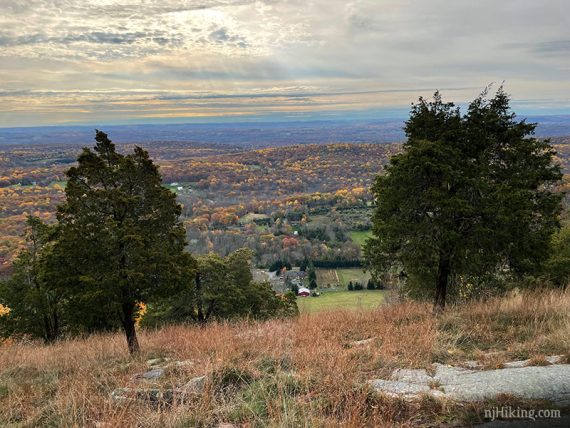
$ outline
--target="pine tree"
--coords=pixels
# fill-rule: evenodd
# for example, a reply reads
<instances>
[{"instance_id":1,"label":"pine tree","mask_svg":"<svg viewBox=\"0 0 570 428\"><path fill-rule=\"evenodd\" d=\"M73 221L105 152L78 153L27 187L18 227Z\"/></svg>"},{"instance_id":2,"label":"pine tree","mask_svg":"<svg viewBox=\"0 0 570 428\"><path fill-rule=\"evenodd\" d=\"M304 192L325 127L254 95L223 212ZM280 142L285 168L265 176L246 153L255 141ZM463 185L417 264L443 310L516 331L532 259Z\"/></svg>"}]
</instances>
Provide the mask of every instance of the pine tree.
<instances>
[{"instance_id":1,"label":"pine tree","mask_svg":"<svg viewBox=\"0 0 570 428\"><path fill-rule=\"evenodd\" d=\"M69 169L65 203L58 208L58 219L61 226L60 253L66 256L73 268L68 271L66 276L75 293L88 303L91 298L107 303L107 312L118 317L126 335L129 351L134 354L140 351L134 323L141 302L147 302L174 291L180 285L187 259L183 252L185 241L185 231L179 219L181 208L176 202L175 194L163 187L160 173L146 151L136 146L134 152L127 155L119 154L105 133L97 130L95 150L85 148L78 159L78 165Z\"/></svg>"},{"instance_id":2,"label":"pine tree","mask_svg":"<svg viewBox=\"0 0 570 428\"><path fill-rule=\"evenodd\" d=\"M557 228L561 196L553 192L553 184L561 178L560 166L553 164L554 151L548 141L532 138L536 125L518 119L510 109L508 96L501 87L493 98L487 99L485 92L472 102L464 115L451 103L444 103L437 92L431 102L422 99L412 107L405 129L407 139L402 152L391 159L385 174L377 178L373 191L378 203L373 220L375 237L367 242L365 249L367 260L376 273L387 272L393 267L401 268L407 277L419 284L429 284L436 308L444 308L451 278L477 280L499 273L518 275L536 271L547 256L550 237Z\"/></svg>"}]
</instances>

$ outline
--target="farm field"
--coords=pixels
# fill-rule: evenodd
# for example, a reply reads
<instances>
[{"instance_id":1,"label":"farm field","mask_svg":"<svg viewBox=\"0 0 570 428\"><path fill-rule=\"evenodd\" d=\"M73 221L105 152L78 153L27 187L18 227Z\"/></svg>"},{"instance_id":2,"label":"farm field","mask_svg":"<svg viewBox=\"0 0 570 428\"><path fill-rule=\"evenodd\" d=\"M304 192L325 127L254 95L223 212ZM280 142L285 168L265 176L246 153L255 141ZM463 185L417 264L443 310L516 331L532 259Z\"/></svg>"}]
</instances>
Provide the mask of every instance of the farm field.
<instances>
[{"instance_id":1,"label":"farm field","mask_svg":"<svg viewBox=\"0 0 570 428\"><path fill-rule=\"evenodd\" d=\"M365 272L360 268L327 269L323 268L316 268L317 282L320 288L338 287L345 289L350 281L355 282L359 282L365 286L371 276L369 272Z\"/></svg>"},{"instance_id":2,"label":"farm field","mask_svg":"<svg viewBox=\"0 0 570 428\"><path fill-rule=\"evenodd\" d=\"M335 269L330 269L318 268L314 271L316 271L317 279L317 283L321 288L338 287L339 283L339 279Z\"/></svg>"},{"instance_id":3,"label":"farm field","mask_svg":"<svg viewBox=\"0 0 570 428\"><path fill-rule=\"evenodd\" d=\"M336 271L339 278L341 287L346 287L350 281L354 282L358 282L365 286L368 281L371 277L370 272L366 272L360 268L346 268L344 269L337 269Z\"/></svg>"},{"instance_id":4,"label":"farm field","mask_svg":"<svg viewBox=\"0 0 570 428\"><path fill-rule=\"evenodd\" d=\"M372 237L372 231L368 230L366 231L352 231L350 234L352 240L356 243L362 247L365 243L368 238Z\"/></svg>"},{"instance_id":5,"label":"farm field","mask_svg":"<svg viewBox=\"0 0 570 428\"><path fill-rule=\"evenodd\" d=\"M314 313L324 311L343 309L351 310L368 309L373 309L381 305L384 299L385 292L380 290L364 290L360 291L325 291L318 297L299 297L297 301L300 313Z\"/></svg>"}]
</instances>

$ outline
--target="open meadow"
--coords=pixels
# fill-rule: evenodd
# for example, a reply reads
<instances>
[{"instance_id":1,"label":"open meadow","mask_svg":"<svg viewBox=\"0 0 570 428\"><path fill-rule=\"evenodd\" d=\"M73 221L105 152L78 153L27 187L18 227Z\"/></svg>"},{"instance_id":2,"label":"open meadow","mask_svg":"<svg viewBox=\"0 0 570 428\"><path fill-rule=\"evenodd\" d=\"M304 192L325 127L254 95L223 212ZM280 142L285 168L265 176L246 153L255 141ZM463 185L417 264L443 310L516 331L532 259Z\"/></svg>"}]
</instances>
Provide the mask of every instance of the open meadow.
<instances>
[{"instance_id":1,"label":"open meadow","mask_svg":"<svg viewBox=\"0 0 570 428\"><path fill-rule=\"evenodd\" d=\"M396 368L429 368L433 362L448 364L473 359L493 369L512 359L533 358L537 361L544 355L569 354L570 332L570 291L525 292L525 293L452 307L435 317L429 304L407 302L383 305L374 310L340 310L301 314L298 318L263 322L214 323L201 327L179 325L160 329L140 331L141 355L129 357L122 334L105 334L63 341L47 346L32 342L7 343L0 347L0 426L27 426L158 427L219 426L223 423L252 427L278 426L293 427L431 426L474 423L483 420L482 407L505 404L505 399L499 398L491 403L478 402L463 404L427 397L416 402L376 394L366 383L370 379L385 378ZM198 376L206 376L205 388L199 393L174 402L117 401L110 396L116 388L130 387L163 389L177 387ZM165 376L153 381L142 379L139 374L148 370L147 360L152 358L181 363L166 365ZM543 408L549 404L516 400L510 397L508 404ZM363 346L354 342L372 338Z\"/></svg>"},{"instance_id":2,"label":"open meadow","mask_svg":"<svg viewBox=\"0 0 570 428\"><path fill-rule=\"evenodd\" d=\"M356 243L362 247L365 243L366 243L367 239L371 238L373 235L371 230L368 230L364 231L352 231L351 234L351 239Z\"/></svg>"}]
</instances>

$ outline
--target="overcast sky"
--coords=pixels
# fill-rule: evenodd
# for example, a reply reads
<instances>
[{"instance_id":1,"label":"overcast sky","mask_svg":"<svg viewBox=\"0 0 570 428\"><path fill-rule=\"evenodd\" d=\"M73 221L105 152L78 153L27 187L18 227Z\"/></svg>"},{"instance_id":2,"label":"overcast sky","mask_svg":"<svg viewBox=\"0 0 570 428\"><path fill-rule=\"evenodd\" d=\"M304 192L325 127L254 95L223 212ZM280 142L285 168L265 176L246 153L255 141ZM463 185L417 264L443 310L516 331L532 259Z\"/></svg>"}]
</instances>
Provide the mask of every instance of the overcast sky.
<instances>
[{"instance_id":1,"label":"overcast sky","mask_svg":"<svg viewBox=\"0 0 570 428\"><path fill-rule=\"evenodd\" d=\"M355 117L387 117L404 114L411 102L440 88L446 99L461 102L474 98L487 83L506 81L506 90L512 94L514 107L526 114L570 113L570 7L567 0L257 0L0 0L0 127L55 124L132 123Z\"/></svg>"}]
</instances>

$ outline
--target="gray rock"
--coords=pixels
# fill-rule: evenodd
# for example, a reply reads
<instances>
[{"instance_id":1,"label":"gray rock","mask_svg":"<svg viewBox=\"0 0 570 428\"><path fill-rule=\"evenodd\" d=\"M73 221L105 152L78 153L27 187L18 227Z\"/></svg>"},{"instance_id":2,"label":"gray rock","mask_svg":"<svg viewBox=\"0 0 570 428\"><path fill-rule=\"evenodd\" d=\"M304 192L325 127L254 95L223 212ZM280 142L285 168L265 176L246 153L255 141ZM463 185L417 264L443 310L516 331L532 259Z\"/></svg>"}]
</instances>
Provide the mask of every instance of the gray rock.
<instances>
[{"instance_id":1,"label":"gray rock","mask_svg":"<svg viewBox=\"0 0 570 428\"><path fill-rule=\"evenodd\" d=\"M174 398L174 394L173 390L169 389L164 390L147 388L119 388L112 391L111 396L115 401L143 401L158 404L171 404Z\"/></svg>"},{"instance_id":2,"label":"gray rock","mask_svg":"<svg viewBox=\"0 0 570 428\"><path fill-rule=\"evenodd\" d=\"M507 394L527 399L547 400L561 406L570 405L570 364L556 364L545 366L526 366L527 361L514 364L507 368L491 370L475 370L438 364L434 365L436 369L434 376L430 376L425 370L396 370L389 381L377 379L369 382L378 391L394 396L402 396L406 398L412 398L422 394L449 398L461 401L476 401L493 398L500 394Z\"/></svg>"},{"instance_id":3,"label":"gray rock","mask_svg":"<svg viewBox=\"0 0 570 428\"><path fill-rule=\"evenodd\" d=\"M401 381L410 383L421 384L428 384L433 381L433 377L428 374L425 369L398 369L393 372L391 376L391 380L396 381Z\"/></svg>"},{"instance_id":4,"label":"gray rock","mask_svg":"<svg viewBox=\"0 0 570 428\"><path fill-rule=\"evenodd\" d=\"M192 379L185 384L181 387L177 388L176 391L186 395L187 394L199 394L203 393L205 387L206 381L206 376L202 376L200 377L196 377Z\"/></svg>"},{"instance_id":5,"label":"gray rock","mask_svg":"<svg viewBox=\"0 0 570 428\"><path fill-rule=\"evenodd\" d=\"M470 369L476 369L481 367L481 365L478 361L472 360L468 360L463 363L463 367Z\"/></svg>"},{"instance_id":6,"label":"gray rock","mask_svg":"<svg viewBox=\"0 0 570 428\"><path fill-rule=\"evenodd\" d=\"M183 401L190 396L203 394L206 382L206 376L198 377L192 379L182 386L174 389L142 388L119 388L112 391L111 396L115 401L137 401L148 402L154 404L171 404L175 401Z\"/></svg>"},{"instance_id":7,"label":"gray rock","mask_svg":"<svg viewBox=\"0 0 570 428\"><path fill-rule=\"evenodd\" d=\"M511 362L505 363L503 365L504 368L521 368L527 366L530 362L532 360L528 359L526 360L515 361Z\"/></svg>"},{"instance_id":8,"label":"gray rock","mask_svg":"<svg viewBox=\"0 0 570 428\"><path fill-rule=\"evenodd\" d=\"M561 405L570 404L570 365L551 365L549 366L533 366L515 367L482 371L476 371L438 366L434 378L440 383L448 397L465 401L481 400L494 397L499 394L509 394L528 399L545 399Z\"/></svg>"},{"instance_id":9,"label":"gray rock","mask_svg":"<svg viewBox=\"0 0 570 428\"><path fill-rule=\"evenodd\" d=\"M561 355L557 355L553 356L547 356L545 359L551 364L563 363L562 362L565 356Z\"/></svg>"},{"instance_id":10,"label":"gray rock","mask_svg":"<svg viewBox=\"0 0 570 428\"><path fill-rule=\"evenodd\" d=\"M407 395L417 395L423 393L431 393L431 388L427 385L423 385L412 383L400 381L389 381L378 379L370 381L370 383L375 390L379 392L383 392L387 394L392 396Z\"/></svg>"},{"instance_id":11,"label":"gray rock","mask_svg":"<svg viewBox=\"0 0 570 428\"><path fill-rule=\"evenodd\" d=\"M150 380L155 380L160 378L164 376L165 372L165 368L156 368L141 374L136 375L135 377L141 379L139 378Z\"/></svg>"},{"instance_id":12,"label":"gray rock","mask_svg":"<svg viewBox=\"0 0 570 428\"><path fill-rule=\"evenodd\" d=\"M479 373L482 371L477 370L461 368L439 364L435 362L436 374L432 379L441 383L441 384L454 383L459 373L460 374L475 373Z\"/></svg>"}]
</instances>

